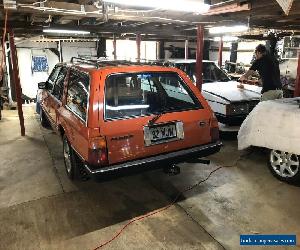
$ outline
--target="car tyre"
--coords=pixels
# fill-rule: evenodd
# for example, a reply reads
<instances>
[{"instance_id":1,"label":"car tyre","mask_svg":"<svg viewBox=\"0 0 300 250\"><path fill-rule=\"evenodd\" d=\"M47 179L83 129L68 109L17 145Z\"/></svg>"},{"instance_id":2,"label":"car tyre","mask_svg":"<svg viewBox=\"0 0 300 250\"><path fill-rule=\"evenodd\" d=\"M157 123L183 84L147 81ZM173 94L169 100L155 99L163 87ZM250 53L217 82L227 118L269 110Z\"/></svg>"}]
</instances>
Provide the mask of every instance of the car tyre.
<instances>
[{"instance_id":1,"label":"car tyre","mask_svg":"<svg viewBox=\"0 0 300 250\"><path fill-rule=\"evenodd\" d=\"M47 117L46 116L43 110L42 109L41 107L40 109L40 122L42 126L42 127L46 128L50 127L50 124Z\"/></svg>"},{"instance_id":2,"label":"car tyre","mask_svg":"<svg viewBox=\"0 0 300 250\"><path fill-rule=\"evenodd\" d=\"M270 150L269 157L269 163L268 165L271 172L275 177L281 181L283 181L292 184L300 184L300 158L298 155L278 150Z\"/></svg>"},{"instance_id":3,"label":"car tyre","mask_svg":"<svg viewBox=\"0 0 300 250\"><path fill-rule=\"evenodd\" d=\"M65 168L68 178L73 181L79 180L82 181L86 181L90 178L89 177L85 169L84 169L82 161L79 158L76 153L71 146L65 134L63 137L63 153Z\"/></svg>"}]
</instances>

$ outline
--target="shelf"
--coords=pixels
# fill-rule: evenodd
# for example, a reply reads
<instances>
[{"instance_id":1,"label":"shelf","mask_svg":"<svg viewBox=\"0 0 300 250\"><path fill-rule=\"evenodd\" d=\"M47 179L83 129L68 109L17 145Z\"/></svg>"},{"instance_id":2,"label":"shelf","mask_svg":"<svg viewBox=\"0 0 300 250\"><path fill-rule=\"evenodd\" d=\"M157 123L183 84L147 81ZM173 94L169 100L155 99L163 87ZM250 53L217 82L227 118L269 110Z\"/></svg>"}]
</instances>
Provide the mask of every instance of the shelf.
<instances>
[{"instance_id":1,"label":"shelf","mask_svg":"<svg viewBox=\"0 0 300 250\"><path fill-rule=\"evenodd\" d=\"M297 57L282 57L281 59L295 60L299 60L298 59Z\"/></svg>"}]
</instances>

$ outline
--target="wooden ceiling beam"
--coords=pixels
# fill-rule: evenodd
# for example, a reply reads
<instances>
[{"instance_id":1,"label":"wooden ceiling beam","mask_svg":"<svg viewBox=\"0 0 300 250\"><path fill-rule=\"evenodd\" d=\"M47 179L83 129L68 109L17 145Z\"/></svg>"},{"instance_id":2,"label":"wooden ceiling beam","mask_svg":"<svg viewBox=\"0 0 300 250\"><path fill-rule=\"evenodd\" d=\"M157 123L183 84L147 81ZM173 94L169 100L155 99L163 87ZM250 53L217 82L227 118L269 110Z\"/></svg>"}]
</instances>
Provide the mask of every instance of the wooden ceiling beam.
<instances>
[{"instance_id":1,"label":"wooden ceiling beam","mask_svg":"<svg viewBox=\"0 0 300 250\"><path fill-rule=\"evenodd\" d=\"M217 15L227 13L234 13L242 11L248 11L252 8L251 7L250 3L243 4L241 5L237 3L231 3L225 5L212 7L207 13L203 13L203 15L209 15L209 16L213 15Z\"/></svg>"},{"instance_id":2,"label":"wooden ceiling beam","mask_svg":"<svg viewBox=\"0 0 300 250\"><path fill-rule=\"evenodd\" d=\"M251 0L251 7L249 1L245 4L239 4L240 1L224 3L220 5L213 6L207 15L193 15L186 13L163 11L139 12L139 11L127 13L120 10L117 13L112 11L108 13L108 22L106 22L106 16L102 14L101 10L92 4L91 0L79 0L75 3L65 2L69 0L57 0L55 1L48 1L44 3L44 8L36 9L37 5L25 5L19 6L17 11L13 12L10 16L10 21L17 21L26 20L21 13L31 14L46 18L50 15L54 18L52 23L65 24L64 28L71 28L75 29L79 27L95 32L114 32L118 34L139 32L162 35L165 31L167 35L193 36L196 31L192 28L201 23L205 25L223 25L248 24L249 21L250 26L267 28L286 29L300 29L298 23L300 23L300 1L296 1L292 7L289 16L286 16L275 0ZM27 3L32 2L32 0L18 0L18 3ZM38 25L43 25L42 20ZM28 30L33 26L27 26ZM161 26L156 26L156 24L161 24ZM39 26L39 31L43 28ZM106 23L101 25L102 21ZM86 24L78 26L82 23ZM97 20L94 23L93 19ZM21 28L26 29L26 27Z\"/></svg>"},{"instance_id":3,"label":"wooden ceiling beam","mask_svg":"<svg viewBox=\"0 0 300 250\"><path fill-rule=\"evenodd\" d=\"M60 25L56 24L46 28L62 29L66 29L85 30L90 31L93 33L100 33L104 32L114 34L112 33L119 34L134 34L138 32L145 34L153 34L159 36L163 35L176 36L193 36L196 34L196 30L191 30L185 31L180 29L173 26L161 27L153 28L153 26L145 26L138 29L135 27L114 26L88 25L81 25L77 26L71 25ZM28 33L33 32L39 32L42 34L43 27L39 25L31 25L30 23L22 22L8 22L8 28L13 29L18 29L27 30ZM0 25L3 25L3 22L0 22Z\"/></svg>"},{"instance_id":4,"label":"wooden ceiling beam","mask_svg":"<svg viewBox=\"0 0 300 250\"><path fill-rule=\"evenodd\" d=\"M43 5L37 6L39 5L26 4L18 5L18 6L17 10L11 10L11 12L26 13L31 13L51 15L77 16L80 17L90 17L103 18L102 10L93 5L83 5L72 3L65 2L51 1L46 1Z\"/></svg>"}]
</instances>

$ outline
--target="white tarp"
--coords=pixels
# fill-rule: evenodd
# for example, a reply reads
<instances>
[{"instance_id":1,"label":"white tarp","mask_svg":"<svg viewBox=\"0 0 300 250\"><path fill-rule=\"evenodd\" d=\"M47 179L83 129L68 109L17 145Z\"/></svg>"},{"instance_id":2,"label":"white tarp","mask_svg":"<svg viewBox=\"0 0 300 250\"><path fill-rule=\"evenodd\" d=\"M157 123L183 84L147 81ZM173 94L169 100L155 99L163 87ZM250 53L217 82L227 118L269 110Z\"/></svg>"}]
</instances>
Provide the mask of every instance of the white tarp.
<instances>
[{"instance_id":1,"label":"white tarp","mask_svg":"<svg viewBox=\"0 0 300 250\"><path fill-rule=\"evenodd\" d=\"M284 99L270 101L260 102L253 110L245 120L241 126L238 135L238 149L241 150L251 146L265 147L266 148L279 150L300 155L300 107L299 109L300 98L290 98Z\"/></svg>"}]
</instances>

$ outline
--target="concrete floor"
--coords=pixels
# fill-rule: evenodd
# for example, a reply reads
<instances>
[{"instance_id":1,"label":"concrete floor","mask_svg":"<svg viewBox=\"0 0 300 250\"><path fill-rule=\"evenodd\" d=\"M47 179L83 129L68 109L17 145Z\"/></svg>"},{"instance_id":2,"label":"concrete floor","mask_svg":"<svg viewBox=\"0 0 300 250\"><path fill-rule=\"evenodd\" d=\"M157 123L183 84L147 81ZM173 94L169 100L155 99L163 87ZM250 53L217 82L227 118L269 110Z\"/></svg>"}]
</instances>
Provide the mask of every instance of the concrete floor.
<instances>
[{"instance_id":1,"label":"concrete floor","mask_svg":"<svg viewBox=\"0 0 300 250\"><path fill-rule=\"evenodd\" d=\"M166 206L176 196L178 192L206 177L214 169L219 166L225 166L212 175L209 180L181 196L177 204L160 213L131 225L114 241L105 247L105 249L239 249L239 234L296 234L300 237L300 188L277 181L269 172L266 166L266 155L258 149L250 153L237 151L237 144L235 140L226 140L221 152L211 157L211 164L189 163L181 164L181 175L169 176L159 170L111 179L76 183L72 183L67 179L64 168L62 154L62 145L58 137L51 131L40 127L32 107L24 107L25 116L26 136L20 137L18 117L16 111L4 111L0 127L0 249L88 249L93 249L108 239L131 219Z\"/></svg>"}]
</instances>

